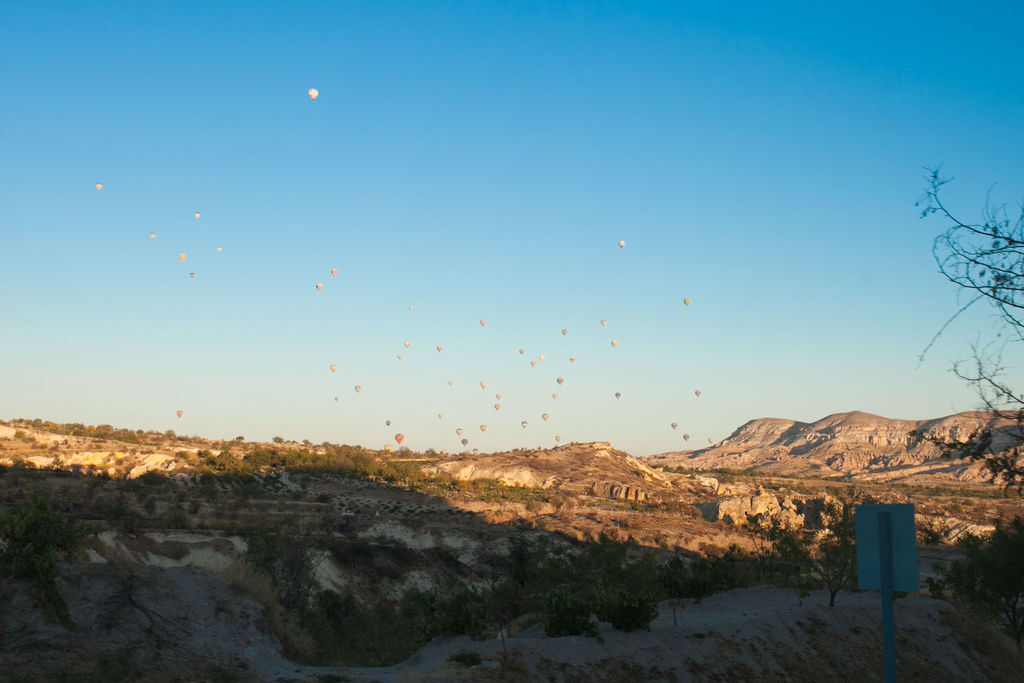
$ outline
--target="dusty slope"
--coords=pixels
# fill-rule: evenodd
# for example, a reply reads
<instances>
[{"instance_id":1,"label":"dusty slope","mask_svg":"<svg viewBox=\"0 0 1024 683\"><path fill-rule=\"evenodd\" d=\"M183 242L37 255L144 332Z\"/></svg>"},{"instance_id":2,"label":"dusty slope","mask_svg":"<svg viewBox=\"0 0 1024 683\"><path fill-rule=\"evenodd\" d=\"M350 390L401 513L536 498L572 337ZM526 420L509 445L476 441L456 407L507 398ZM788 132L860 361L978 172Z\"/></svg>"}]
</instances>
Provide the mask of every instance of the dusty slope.
<instances>
[{"instance_id":1,"label":"dusty slope","mask_svg":"<svg viewBox=\"0 0 1024 683\"><path fill-rule=\"evenodd\" d=\"M664 602L649 631L623 633L602 624L600 639L581 637L547 638L536 625L506 639L509 658L504 665L500 639L475 642L464 636L435 640L400 665L380 668L313 667L294 664L283 657L278 642L267 634L267 618L260 605L217 576L187 568L134 567L131 572L104 564L87 564L63 569L60 584L79 628L70 631L46 622L30 603L24 584L9 584L3 589L6 608L0 616L0 667L27 680L210 680L279 681L356 680L360 681L543 680L557 681L822 680L880 680L879 598L875 593L840 594L835 608L827 608L827 595L818 591L802 599L793 590L773 588L740 589L707 598L700 603L685 600L674 625L671 607ZM1014 680L1024 662L1008 640L987 627L964 623L945 602L912 596L895 602L900 673L908 680ZM448 660L461 649L478 653L484 661L472 669Z\"/></svg>"},{"instance_id":2,"label":"dusty slope","mask_svg":"<svg viewBox=\"0 0 1024 683\"><path fill-rule=\"evenodd\" d=\"M1012 424L986 413L967 412L930 420L915 421L890 419L858 411L831 415L812 423L772 418L762 418L745 423L726 439L708 448L653 455L643 459L648 465L700 469L739 469L770 474L827 477L848 476L855 479L882 481L935 481L980 483L988 479L982 465L965 460L946 457L942 449L930 440L963 441L983 429L995 429L997 436L993 445L1000 450L1012 443L1009 434Z\"/></svg>"}]
</instances>

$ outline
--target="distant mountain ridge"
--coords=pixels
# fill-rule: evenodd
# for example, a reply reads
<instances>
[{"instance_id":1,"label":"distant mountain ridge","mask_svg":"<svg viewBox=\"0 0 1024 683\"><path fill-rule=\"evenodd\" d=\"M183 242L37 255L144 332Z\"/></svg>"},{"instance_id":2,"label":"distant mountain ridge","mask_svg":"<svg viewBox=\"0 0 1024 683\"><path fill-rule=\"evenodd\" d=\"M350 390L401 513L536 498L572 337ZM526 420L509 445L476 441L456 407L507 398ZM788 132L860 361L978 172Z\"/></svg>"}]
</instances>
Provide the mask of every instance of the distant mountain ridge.
<instances>
[{"instance_id":1,"label":"distant mountain ridge","mask_svg":"<svg viewBox=\"0 0 1024 683\"><path fill-rule=\"evenodd\" d=\"M643 460L651 466L678 467L702 470L717 469L735 469L769 474L851 478L881 481L898 481L912 478L917 483L929 478L970 482L988 481L988 475L982 464L962 458L949 457L931 439L962 442L986 428L994 431L993 449L1000 451L1013 444L1012 431L1018 428L1013 422L985 412L965 412L929 420L904 420L887 418L859 411L832 414L812 423L776 418L761 418L746 422L721 442L705 448L652 455Z\"/></svg>"}]
</instances>

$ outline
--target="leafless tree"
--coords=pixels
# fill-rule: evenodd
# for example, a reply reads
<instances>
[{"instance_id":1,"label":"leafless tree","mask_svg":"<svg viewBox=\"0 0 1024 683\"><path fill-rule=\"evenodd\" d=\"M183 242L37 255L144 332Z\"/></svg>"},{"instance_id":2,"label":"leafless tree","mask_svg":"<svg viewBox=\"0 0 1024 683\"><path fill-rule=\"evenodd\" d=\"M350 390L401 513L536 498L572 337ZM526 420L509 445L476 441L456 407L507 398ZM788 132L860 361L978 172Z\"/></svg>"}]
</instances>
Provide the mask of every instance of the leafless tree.
<instances>
[{"instance_id":1,"label":"leafless tree","mask_svg":"<svg viewBox=\"0 0 1024 683\"><path fill-rule=\"evenodd\" d=\"M941 327L921 355L922 360L929 349L951 323L972 306L988 304L996 310L999 324L993 340L974 342L970 359L954 363L953 372L975 389L984 408L1001 421L1003 426L983 428L965 440L940 444L959 455L983 462L994 480L1009 488L1016 487L1019 493L1024 491L1024 406L1024 393L1015 390L1006 380L1005 352L1014 344L1024 342L1024 205L1019 206L1015 216L1004 204L995 206L987 200L979 223L964 222L947 207L941 197L941 190L951 179L943 178L938 167L927 169L928 187L919 203L922 218L937 216L947 223L947 229L934 240L933 253L941 274L968 294L969 300Z\"/></svg>"}]
</instances>

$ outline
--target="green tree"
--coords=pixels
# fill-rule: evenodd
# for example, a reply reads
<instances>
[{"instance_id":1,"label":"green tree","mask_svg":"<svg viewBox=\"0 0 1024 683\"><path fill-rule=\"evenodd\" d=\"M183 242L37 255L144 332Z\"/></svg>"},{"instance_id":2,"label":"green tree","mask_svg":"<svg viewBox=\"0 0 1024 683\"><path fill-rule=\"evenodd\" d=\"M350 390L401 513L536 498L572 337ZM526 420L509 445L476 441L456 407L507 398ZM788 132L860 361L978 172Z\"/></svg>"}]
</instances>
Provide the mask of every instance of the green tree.
<instances>
[{"instance_id":1,"label":"green tree","mask_svg":"<svg viewBox=\"0 0 1024 683\"><path fill-rule=\"evenodd\" d=\"M65 602L57 589L55 578L57 563L61 557L70 553L87 533L86 529L52 510L46 501L33 491L25 503L12 509L0 511L0 574L34 581L39 599L48 615L67 627L75 627Z\"/></svg>"},{"instance_id":2,"label":"green tree","mask_svg":"<svg viewBox=\"0 0 1024 683\"><path fill-rule=\"evenodd\" d=\"M947 592L954 598L985 614L1001 616L1008 631L1020 649L1024 640L1024 517L1017 516L1007 524L998 523L993 533L988 537L968 536L957 542L965 555L964 559L955 561L945 570L940 570L940 579L928 581L933 593L941 595Z\"/></svg>"},{"instance_id":3,"label":"green tree","mask_svg":"<svg viewBox=\"0 0 1024 683\"><path fill-rule=\"evenodd\" d=\"M851 491L826 499L819 516L817 529L796 528L783 530L775 541L782 557L806 569L810 577L824 587L829 593L829 607L833 606L838 592L851 586L856 578L856 546L855 507L860 499Z\"/></svg>"}]
</instances>

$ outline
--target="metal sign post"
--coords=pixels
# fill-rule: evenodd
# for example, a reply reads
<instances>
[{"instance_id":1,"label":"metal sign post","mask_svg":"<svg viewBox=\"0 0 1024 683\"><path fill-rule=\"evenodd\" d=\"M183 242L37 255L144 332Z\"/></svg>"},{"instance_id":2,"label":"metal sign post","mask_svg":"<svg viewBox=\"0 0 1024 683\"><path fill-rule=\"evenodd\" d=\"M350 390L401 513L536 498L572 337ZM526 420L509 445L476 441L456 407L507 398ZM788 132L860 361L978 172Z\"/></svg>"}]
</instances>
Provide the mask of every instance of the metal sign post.
<instances>
[{"instance_id":1,"label":"metal sign post","mask_svg":"<svg viewBox=\"0 0 1024 683\"><path fill-rule=\"evenodd\" d=\"M918 587L915 526L913 504L896 504L892 505L858 505L856 511L858 587L862 589L877 589L881 591L882 607L882 626L885 679L887 683L895 683L896 676L893 608L893 590L916 591Z\"/></svg>"}]
</instances>

